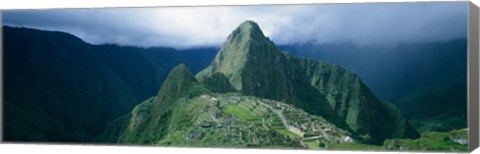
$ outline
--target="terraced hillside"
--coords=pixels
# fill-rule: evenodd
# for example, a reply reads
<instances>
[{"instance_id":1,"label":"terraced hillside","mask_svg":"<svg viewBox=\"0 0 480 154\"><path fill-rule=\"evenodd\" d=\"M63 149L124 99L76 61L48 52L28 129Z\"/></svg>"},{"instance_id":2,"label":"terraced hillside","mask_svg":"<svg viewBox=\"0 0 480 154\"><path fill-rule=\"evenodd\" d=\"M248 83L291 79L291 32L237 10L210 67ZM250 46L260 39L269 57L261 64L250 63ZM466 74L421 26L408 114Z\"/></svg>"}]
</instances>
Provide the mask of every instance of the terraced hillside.
<instances>
[{"instance_id":1,"label":"terraced hillside","mask_svg":"<svg viewBox=\"0 0 480 154\"><path fill-rule=\"evenodd\" d=\"M293 148L306 148L315 149L324 148L333 143L350 143L354 142L349 133L327 122L324 118L306 113L302 110L285 103L268 99L264 99L248 96L244 96L238 93L234 93L220 94L219 93L202 95L189 99L181 99L176 102L179 106L172 110L172 116L177 125L185 126L172 130L161 140L153 144L167 146L232 147ZM145 114L141 108L151 106L155 101L155 97L139 105L132 113L128 125L124 125L127 131L133 129L137 129L138 125L149 113ZM135 137L124 133L120 138L119 143L128 143L127 138ZM189 113L188 115L174 114L176 113Z\"/></svg>"}]
</instances>

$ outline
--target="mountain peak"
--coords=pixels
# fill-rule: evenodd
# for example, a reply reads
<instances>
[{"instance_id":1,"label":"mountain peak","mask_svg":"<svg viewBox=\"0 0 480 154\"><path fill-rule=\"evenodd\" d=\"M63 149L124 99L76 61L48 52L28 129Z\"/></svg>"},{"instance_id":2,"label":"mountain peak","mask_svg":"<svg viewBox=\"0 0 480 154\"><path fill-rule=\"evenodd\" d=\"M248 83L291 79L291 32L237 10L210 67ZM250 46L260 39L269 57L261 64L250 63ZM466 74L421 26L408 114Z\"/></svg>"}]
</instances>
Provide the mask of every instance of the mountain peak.
<instances>
[{"instance_id":1,"label":"mountain peak","mask_svg":"<svg viewBox=\"0 0 480 154\"><path fill-rule=\"evenodd\" d=\"M191 72L189 70L186 65L180 64L173 68L162 85L157 95L156 102L154 108L159 110L163 110L167 108L172 105L177 98L185 96L191 95L191 93L186 93L190 90L205 91L200 87L194 85L198 85L198 82Z\"/></svg>"},{"instance_id":2,"label":"mountain peak","mask_svg":"<svg viewBox=\"0 0 480 154\"><path fill-rule=\"evenodd\" d=\"M230 35L227 41L227 43L232 44L236 44L241 45L239 44L244 44L250 41L254 41L265 40L266 38L263 33L259 26L256 22L249 20L247 20L239 25Z\"/></svg>"},{"instance_id":3,"label":"mountain peak","mask_svg":"<svg viewBox=\"0 0 480 154\"><path fill-rule=\"evenodd\" d=\"M245 30L249 30L251 31L256 30L261 31L259 25L255 22L251 20L247 20L245 21L239 25L239 28Z\"/></svg>"},{"instance_id":4,"label":"mountain peak","mask_svg":"<svg viewBox=\"0 0 480 154\"><path fill-rule=\"evenodd\" d=\"M175 74L175 72L177 72L185 74L191 74L191 73L185 64L180 64L178 65L172 69L171 74Z\"/></svg>"},{"instance_id":5,"label":"mountain peak","mask_svg":"<svg viewBox=\"0 0 480 154\"><path fill-rule=\"evenodd\" d=\"M197 82L197 81L188 68L185 64L180 64L173 68L167 77L166 81L172 81L180 83L186 83Z\"/></svg>"},{"instance_id":6,"label":"mountain peak","mask_svg":"<svg viewBox=\"0 0 480 154\"><path fill-rule=\"evenodd\" d=\"M198 77L200 78L212 75L216 72L220 72L225 75L225 76L236 90L240 91L244 88L243 81L245 74L241 73L251 69L250 67L258 67L262 68L263 65L274 65L280 62L282 53L278 50L272 41L265 37L262 31L256 22L248 20L239 25L228 37L225 43L216 56L210 67L199 73ZM266 62L275 61L275 62L266 64L268 63Z\"/></svg>"}]
</instances>

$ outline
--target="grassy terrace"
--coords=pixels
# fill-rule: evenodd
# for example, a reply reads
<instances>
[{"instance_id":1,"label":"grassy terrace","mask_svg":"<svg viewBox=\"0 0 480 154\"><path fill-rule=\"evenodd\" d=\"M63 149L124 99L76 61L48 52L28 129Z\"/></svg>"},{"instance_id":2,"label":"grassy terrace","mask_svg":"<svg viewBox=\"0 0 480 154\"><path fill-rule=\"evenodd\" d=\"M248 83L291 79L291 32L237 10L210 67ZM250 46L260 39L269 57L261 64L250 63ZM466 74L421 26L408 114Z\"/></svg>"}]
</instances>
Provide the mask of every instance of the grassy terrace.
<instances>
[{"instance_id":1,"label":"grassy terrace","mask_svg":"<svg viewBox=\"0 0 480 154\"><path fill-rule=\"evenodd\" d=\"M241 120L243 121L255 123L257 125L262 125L262 121L261 117L265 115L270 115L272 120L271 122L265 122L271 124L273 130L280 134L289 136L295 138L299 138L299 136L293 133L286 128L283 124L280 118L274 113L267 113L268 109L261 105L255 105L255 103L254 103L246 101L236 104L237 105L232 105L224 106L222 110L224 112L235 116Z\"/></svg>"},{"instance_id":2,"label":"grassy terrace","mask_svg":"<svg viewBox=\"0 0 480 154\"><path fill-rule=\"evenodd\" d=\"M310 120L316 116L311 117L306 113L289 105L277 102L248 97L239 97L228 95L217 95L215 96L198 98L194 103L187 106L193 114L197 115L193 120L197 127L184 132L183 136L170 136L169 141L181 140L189 132L202 132L202 139L200 140L193 138L186 139L188 143L181 143L179 144L201 145L208 146L217 145L217 142L221 142L226 145L236 146L267 147L295 147L302 148L300 142L302 138L288 129L283 122L281 116L284 116L288 125L299 128L299 124L310 123L317 125L323 125L323 120ZM310 149L322 149L331 141L327 141L319 143L317 138L313 140L303 140L302 142ZM219 123L212 127L198 127L206 122L210 122ZM273 105L281 106L278 110L282 110L281 112L273 111L269 107ZM224 123L228 116L222 114L230 115L236 118L231 122ZM212 117L220 114L216 119ZM308 125L309 129L314 125ZM219 102L216 103L215 99Z\"/></svg>"},{"instance_id":3,"label":"grassy terrace","mask_svg":"<svg viewBox=\"0 0 480 154\"><path fill-rule=\"evenodd\" d=\"M308 148L311 149L322 149L320 148L318 143L314 141L310 141L306 142L304 140L304 144L307 145Z\"/></svg>"},{"instance_id":4,"label":"grassy terrace","mask_svg":"<svg viewBox=\"0 0 480 154\"><path fill-rule=\"evenodd\" d=\"M250 111L240 107L236 105L232 105L230 106L226 106L222 109L224 113L230 114L235 116L241 120L246 121L252 119L256 119L257 117L254 113Z\"/></svg>"},{"instance_id":5,"label":"grassy terrace","mask_svg":"<svg viewBox=\"0 0 480 154\"><path fill-rule=\"evenodd\" d=\"M220 103L217 104L209 98L200 98L180 109L182 112L191 113L188 115L197 115L192 119L195 125L179 131L171 133L157 144L163 145L180 146L204 146L227 147L244 147L271 148L282 148L289 147L302 148L300 141L309 149L356 150L384 151L389 150L423 151L427 150L440 151L466 151L469 146L456 143L450 138L461 139L468 135L466 131L460 130L449 132L427 132L423 133L421 138L417 139L392 139L385 141L384 145L370 145L358 143L344 143L338 142L344 134L326 122L323 118L315 116L311 116L286 104L274 104L281 107L282 112L272 111L264 100L259 100L246 97L242 97L233 99L222 96L216 96ZM315 137L304 139L286 128L282 121L281 116L284 116L287 121L288 125L299 128L310 137ZM205 127L201 126L206 122L213 122L218 124L211 127ZM226 114L236 117L230 122L224 123L227 118ZM318 131L318 129L322 130L326 129L331 130L336 133L328 133L325 136L324 131ZM186 139L187 134L200 134L200 138L191 136ZM218 114L222 115L212 119L212 117ZM183 118L180 116L173 119ZM338 133L341 135L334 135Z\"/></svg>"}]
</instances>

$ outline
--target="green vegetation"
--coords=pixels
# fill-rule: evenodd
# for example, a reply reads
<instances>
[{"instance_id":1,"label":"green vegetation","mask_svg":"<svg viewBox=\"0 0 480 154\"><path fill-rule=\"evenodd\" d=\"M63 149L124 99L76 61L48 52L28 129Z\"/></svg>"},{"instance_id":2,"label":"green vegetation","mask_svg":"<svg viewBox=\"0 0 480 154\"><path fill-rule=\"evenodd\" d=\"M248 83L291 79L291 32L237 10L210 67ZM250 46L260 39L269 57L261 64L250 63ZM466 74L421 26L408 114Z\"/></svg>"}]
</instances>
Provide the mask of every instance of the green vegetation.
<instances>
[{"instance_id":1,"label":"green vegetation","mask_svg":"<svg viewBox=\"0 0 480 154\"><path fill-rule=\"evenodd\" d=\"M393 150L424 151L468 151L468 130L454 130L449 132L424 132L419 139L396 139L386 140L384 144L384 148L389 150Z\"/></svg>"},{"instance_id":2,"label":"green vegetation","mask_svg":"<svg viewBox=\"0 0 480 154\"><path fill-rule=\"evenodd\" d=\"M199 81L207 88L213 92L224 93L230 92L234 92L236 91L235 89L230 83L223 73L221 73L217 72L210 76L203 78L202 77Z\"/></svg>"},{"instance_id":3,"label":"green vegetation","mask_svg":"<svg viewBox=\"0 0 480 154\"><path fill-rule=\"evenodd\" d=\"M446 81L443 83L439 83L423 89L413 92L402 100L398 105L407 119L419 132L430 131L439 131L444 132L456 129L459 129L467 127L467 86L466 82L447 83L452 81Z\"/></svg>"},{"instance_id":4,"label":"green vegetation","mask_svg":"<svg viewBox=\"0 0 480 154\"><path fill-rule=\"evenodd\" d=\"M186 114L186 108L178 108L178 105L186 106L189 98L192 98L203 93L209 93L209 91L201 85L197 81L185 65L181 64L173 69L170 73L160 89L159 93L155 98L143 102L135 107L131 114L131 118L126 129L120 136L117 142L121 143L136 144L150 144L155 143L175 131L190 125L189 118Z\"/></svg>"},{"instance_id":5,"label":"green vegetation","mask_svg":"<svg viewBox=\"0 0 480 154\"><path fill-rule=\"evenodd\" d=\"M283 135L285 135L289 136L293 138L297 138L300 137L296 134L295 134L283 127L284 128L280 128L276 127L278 128L274 128L274 130Z\"/></svg>"},{"instance_id":6,"label":"green vegetation","mask_svg":"<svg viewBox=\"0 0 480 154\"><path fill-rule=\"evenodd\" d=\"M452 130L466 127L466 104L457 102L466 102L466 89L463 76L457 80L447 77L431 87L426 87L412 93L399 104L402 113L394 106L375 97L359 77L339 66L293 56L279 51L273 42L266 37L254 21L246 21L233 31L211 64L195 76L183 63L174 68L181 58L165 54L155 56L148 52L167 49L144 49L111 45L90 45L73 36L57 32L45 32L20 28L6 28L5 51L5 101L4 128L5 139L9 141L89 141L104 128L106 123L111 120L104 132L94 138L95 143L145 144L167 146L288 148L362 150L466 151L468 147L468 135L466 130ZM199 63L196 57L183 59L193 65ZM25 47L21 42L35 42ZM120 117L141 100L129 113ZM204 67L195 65L194 72ZM421 137L413 127L422 132ZM159 91L158 86L163 82Z\"/></svg>"},{"instance_id":7,"label":"green vegetation","mask_svg":"<svg viewBox=\"0 0 480 154\"><path fill-rule=\"evenodd\" d=\"M121 134L126 130L131 118L131 114L127 114L125 115L120 117L114 120L108 124L104 132L103 132L94 138L93 142L104 143L114 143L118 141Z\"/></svg>"},{"instance_id":8,"label":"green vegetation","mask_svg":"<svg viewBox=\"0 0 480 154\"><path fill-rule=\"evenodd\" d=\"M198 95L202 93L207 93L210 91L204 87L198 83L198 82L189 70L184 64L180 64L171 71L160 89L158 93L156 102L153 107L154 111L153 110L154 114L159 114L163 112L162 110L168 109L180 98L185 97L190 98Z\"/></svg>"},{"instance_id":9,"label":"green vegetation","mask_svg":"<svg viewBox=\"0 0 480 154\"><path fill-rule=\"evenodd\" d=\"M420 135L412 128L395 107L381 101L373 95L369 88L363 83L359 77L338 66L301 58L296 58L288 54L280 52L272 41L265 37L257 24L252 21L246 21L233 31L215 58L211 65L195 76L201 81L213 78L218 74L223 74L237 91L245 95L271 99L288 103L302 109L311 114L321 116L331 123L358 136L369 136L362 138L357 138L367 143L380 144L387 138L415 138Z\"/></svg>"},{"instance_id":10,"label":"green vegetation","mask_svg":"<svg viewBox=\"0 0 480 154\"><path fill-rule=\"evenodd\" d=\"M3 107L4 141L13 142L72 142L87 143L92 142L93 138L104 130L108 123L129 112L137 105L144 100L155 95L171 69L180 63L185 63L195 73L209 65L218 50L214 48L184 49L180 50L164 47L146 48L108 44L96 45L90 44L73 35L64 32L40 30L22 27L13 27L2 25L3 76L3 102L10 104Z\"/></svg>"},{"instance_id":11,"label":"green vegetation","mask_svg":"<svg viewBox=\"0 0 480 154\"><path fill-rule=\"evenodd\" d=\"M172 70L160 89L156 97L143 102L134 109L127 124L118 121L110 125L120 124L119 128L127 127L119 136L117 142L128 144L149 144L165 146L235 147L286 148L364 150L373 150L392 149L389 145L381 146L385 139L394 138L409 146L415 146L407 138L415 138L419 136L394 105L381 101L375 97L359 77L337 66L305 59L300 59L281 53L269 39L264 37L257 24L248 20L233 32L210 66L195 76L182 64ZM433 145L448 146L444 136L440 142L435 135L424 134L419 140ZM106 131L106 134L115 134L121 130ZM458 133L453 138L462 138L466 134ZM431 145L421 144L418 148ZM391 143L388 139L385 143Z\"/></svg>"},{"instance_id":12,"label":"green vegetation","mask_svg":"<svg viewBox=\"0 0 480 154\"><path fill-rule=\"evenodd\" d=\"M332 144L328 145L327 149L338 150L368 150L375 151L384 150L384 148L382 146L376 145L361 144L355 143L348 143L346 144Z\"/></svg>"},{"instance_id":13,"label":"green vegetation","mask_svg":"<svg viewBox=\"0 0 480 154\"><path fill-rule=\"evenodd\" d=\"M415 138L420 136L416 131L403 117L398 109L389 103L384 102L375 97L368 87L363 83L359 77L354 74L350 73L336 65L332 65L303 58L300 62L310 79L311 84L321 93L325 95L326 99L336 112L347 124L353 132L358 132L358 135L365 143L381 145L384 139L391 138Z\"/></svg>"},{"instance_id":14,"label":"green vegetation","mask_svg":"<svg viewBox=\"0 0 480 154\"><path fill-rule=\"evenodd\" d=\"M246 110L237 106L226 106L222 109L225 113L233 115L242 120L246 121L250 119L255 119L257 116L253 113L248 110Z\"/></svg>"},{"instance_id":15,"label":"green vegetation","mask_svg":"<svg viewBox=\"0 0 480 154\"><path fill-rule=\"evenodd\" d=\"M3 126L4 132L10 132L10 134L3 134L10 139L14 138L17 139L33 140L38 141L48 141L50 133L57 131L61 131L63 124L57 120L45 115L39 108L17 106L11 102L7 101L3 103L4 113L4 124ZM33 115L33 117L29 117ZM14 116L15 118L11 117Z\"/></svg>"},{"instance_id":16,"label":"green vegetation","mask_svg":"<svg viewBox=\"0 0 480 154\"><path fill-rule=\"evenodd\" d=\"M234 147L294 148L309 148L300 144L303 137L288 130L277 113L273 111L272 105L275 105L281 111L296 115L296 118L288 119L292 116L286 116L286 122L290 124L290 127L297 127L299 123L309 122L311 125L299 131L304 131L325 128L330 130L331 134L317 134L314 136L319 136L325 144L338 141L349 134L345 131L341 130L330 124L320 117L313 116L289 105L271 100L242 96L237 93L231 93L227 94L213 94L201 95L191 98L181 98L175 102L171 112L167 112L160 117L161 121L169 124L156 127L158 132L150 132L149 123L153 112L142 110L152 106L157 101L154 99L150 99L137 106L132 112L128 122L124 123L114 121L109 126L111 130L104 132L106 139L112 139L109 135L123 130L114 130L113 128L123 128L115 125L116 124L123 125L124 132L120 134L118 142L128 144L153 144L165 146ZM307 118L313 119L311 121L305 120Z\"/></svg>"},{"instance_id":17,"label":"green vegetation","mask_svg":"<svg viewBox=\"0 0 480 154\"><path fill-rule=\"evenodd\" d=\"M319 146L319 145L320 144L314 141L307 141L309 142L304 142L305 145L310 149L319 150L317 149L321 149L324 148Z\"/></svg>"}]
</instances>

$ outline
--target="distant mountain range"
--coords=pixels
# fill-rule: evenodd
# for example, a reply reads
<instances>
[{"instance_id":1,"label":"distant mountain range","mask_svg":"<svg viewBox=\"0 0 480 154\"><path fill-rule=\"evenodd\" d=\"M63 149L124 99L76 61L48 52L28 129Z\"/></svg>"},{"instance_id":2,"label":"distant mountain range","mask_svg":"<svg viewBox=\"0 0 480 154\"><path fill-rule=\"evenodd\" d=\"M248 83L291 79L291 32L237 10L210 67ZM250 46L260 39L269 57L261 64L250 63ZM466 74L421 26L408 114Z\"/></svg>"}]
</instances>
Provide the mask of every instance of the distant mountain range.
<instances>
[{"instance_id":1,"label":"distant mountain range","mask_svg":"<svg viewBox=\"0 0 480 154\"><path fill-rule=\"evenodd\" d=\"M306 57L325 62L338 65L360 76L363 80L379 98L394 103L398 103L407 95L411 92L433 84L443 76L443 80L457 80L466 76L467 39L458 39L442 42L420 43L407 43L390 46L358 46L353 43L349 42L326 44L305 43L301 44L282 45L278 48L299 57Z\"/></svg>"},{"instance_id":2,"label":"distant mountain range","mask_svg":"<svg viewBox=\"0 0 480 154\"><path fill-rule=\"evenodd\" d=\"M65 33L3 26L3 50L4 116L4 141L44 141L67 142L90 142L92 138L105 129L107 123L117 117L126 113L143 100L155 94L159 87L173 67L179 63L184 63L197 72L207 66L219 49L207 48L183 50L176 50L172 48L148 48L126 47L114 45L91 45L70 34Z\"/></svg>"},{"instance_id":3,"label":"distant mountain range","mask_svg":"<svg viewBox=\"0 0 480 154\"><path fill-rule=\"evenodd\" d=\"M448 131L467 127L467 39L457 39L443 42L401 44L393 46L358 46L349 42L333 44L325 44L321 45L312 43L279 46L279 48L299 57L306 57L338 65L343 67L361 77L364 82L372 89L373 93L381 99L396 104L402 112L415 128L421 132L426 131Z\"/></svg>"}]
</instances>

